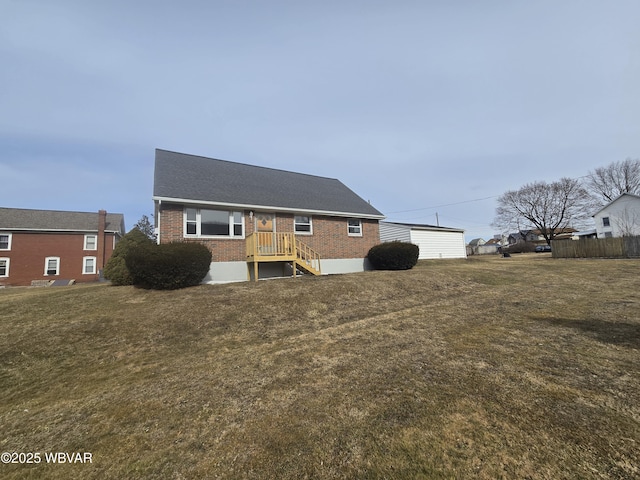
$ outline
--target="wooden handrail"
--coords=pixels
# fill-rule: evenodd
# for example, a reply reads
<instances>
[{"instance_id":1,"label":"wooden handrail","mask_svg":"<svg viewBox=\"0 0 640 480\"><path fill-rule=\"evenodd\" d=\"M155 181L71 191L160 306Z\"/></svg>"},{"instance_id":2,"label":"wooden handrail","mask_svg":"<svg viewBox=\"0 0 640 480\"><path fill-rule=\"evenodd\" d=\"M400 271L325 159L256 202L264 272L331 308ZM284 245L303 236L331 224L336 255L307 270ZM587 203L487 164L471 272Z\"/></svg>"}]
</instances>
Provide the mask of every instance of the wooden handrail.
<instances>
[{"instance_id":1,"label":"wooden handrail","mask_svg":"<svg viewBox=\"0 0 640 480\"><path fill-rule=\"evenodd\" d=\"M265 232L256 232L251 234L247 238L247 257L275 256L276 257L295 257L295 237L293 233Z\"/></svg>"},{"instance_id":2,"label":"wooden handrail","mask_svg":"<svg viewBox=\"0 0 640 480\"><path fill-rule=\"evenodd\" d=\"M303 267L305 265L309 267L314 271L320 274L321 270L320 265L320 255L314 250L307 245L296 239L296 254L297 258Z\"/></svg>"},{"instance_id":3,"label":"wooden handrail","mask_svg":"<svg viewBox=\"0 0 640 480\"><path fill-rule=\"evenodd\" d=\"M292 261L302 268L314 274L320 274L320 254L304 243L297 239L293 232L279 233L281 232L255 232L247 236L246 243L246 251L248 261L258 262L263 261Z\"/></svg>"}]
</instances>

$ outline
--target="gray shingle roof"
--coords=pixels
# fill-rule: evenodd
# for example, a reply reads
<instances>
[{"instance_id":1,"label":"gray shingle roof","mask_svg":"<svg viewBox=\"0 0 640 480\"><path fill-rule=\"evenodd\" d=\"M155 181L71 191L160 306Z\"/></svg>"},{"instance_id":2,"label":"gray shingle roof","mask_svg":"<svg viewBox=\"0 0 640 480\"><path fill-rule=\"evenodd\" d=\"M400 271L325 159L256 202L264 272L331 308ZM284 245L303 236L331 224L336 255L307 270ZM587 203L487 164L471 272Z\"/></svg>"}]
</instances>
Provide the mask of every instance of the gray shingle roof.
<instances>
[{"instance_id":1,"label":"gray shingle roof","mask_svg":"<svg viewBox=\"0 0 640 480\"><path fill-rule=\"evenodd\" d=\"M154 186L154 199L178 199L252 207L262 206L301 211L352 214L383 218L381 213L338 180L334 179L250 165L157 149L155 163Z\"/></svg>"},{"instance_id":2,"label":"gray shingle roof","mask_svg":"<svg viewBox=\"0 0 640 480\"><path fill-rule=\"evenodd\" d=\"M60 231L97 232L99 219L98 212L79 212L44 210L8 208L0 207L0 230L27 230ZM106 231L124 234L124 215L114 213L107 213L106 222Z\"/></svg>"}]
</instances>

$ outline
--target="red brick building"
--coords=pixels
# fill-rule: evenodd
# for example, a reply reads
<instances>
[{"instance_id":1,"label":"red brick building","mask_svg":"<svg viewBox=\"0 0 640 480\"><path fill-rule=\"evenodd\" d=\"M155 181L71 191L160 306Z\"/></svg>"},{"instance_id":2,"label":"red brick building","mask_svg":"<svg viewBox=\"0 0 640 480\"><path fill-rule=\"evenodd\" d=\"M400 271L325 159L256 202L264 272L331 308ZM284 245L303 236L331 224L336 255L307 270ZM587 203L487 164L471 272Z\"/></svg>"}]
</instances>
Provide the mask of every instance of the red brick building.
<instances>
[{"instance_id":1,"label":"red brick building","mask_svg":"<svg viewBox=\"0 0 640 480\"><path fill-rule=\"evenodd\" d=\"M385 216L339 181L334 179L160 150L156 150L154 185L155 219L159 242L188 241L203 243L211 249L213 261L206 282L226 282L302 273L323 274L362 271L367 268L366 256L370 248L380 242L378 222Z\"/></svg>"},{"instance_id":2,"label":"red brick building","mask_svg":"<svg viewBox=\"0 0 640 480\"><path fill-rule=\"evenodd\" d=\"M73 280L77 282L88 282L98 280L102 269L111 255L118 240L124 233L124 218L122 214L110 214L103 210L95 213L5 208L0 208L0 286L11 286L30 285L35 281L45 282L55 280Z\"/></svg>"}]
</instances>

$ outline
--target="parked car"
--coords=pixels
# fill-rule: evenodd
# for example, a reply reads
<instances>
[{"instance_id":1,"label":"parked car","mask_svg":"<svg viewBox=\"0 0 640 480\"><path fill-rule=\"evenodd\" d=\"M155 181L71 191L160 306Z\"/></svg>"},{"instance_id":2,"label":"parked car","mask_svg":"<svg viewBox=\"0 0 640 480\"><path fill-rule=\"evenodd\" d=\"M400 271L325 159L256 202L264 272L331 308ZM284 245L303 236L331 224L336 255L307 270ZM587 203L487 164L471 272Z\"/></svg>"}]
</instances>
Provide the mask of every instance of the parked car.
<instances>
[{"instance_id":1,"label":"parked car","mask_svg":"<svg viewBox=\"0 0 640 480\"><path fill-rule=\"evenodd\" d=\"M540 245L535 247L535 251L536 253L547 252L551 252L552 250L551 246L549 245Z\"/></svg>"}]
</instances>

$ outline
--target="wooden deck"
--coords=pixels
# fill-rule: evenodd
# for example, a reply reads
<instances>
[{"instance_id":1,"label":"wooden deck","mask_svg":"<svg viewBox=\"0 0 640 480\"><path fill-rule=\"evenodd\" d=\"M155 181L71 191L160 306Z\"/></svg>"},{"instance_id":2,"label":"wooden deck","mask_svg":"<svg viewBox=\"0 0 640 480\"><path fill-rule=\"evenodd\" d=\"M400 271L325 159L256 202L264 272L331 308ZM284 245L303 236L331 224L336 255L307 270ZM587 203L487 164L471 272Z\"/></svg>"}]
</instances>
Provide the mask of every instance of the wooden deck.
<instances>
[{"instance_id":1,"label":"wooden deck","mask_svg":"<svg viewBox=\"0 0 640 480\"><path fill-rule=\"evenodd\" d=\"M315 275L321 275L320 259L320 255L308 246L296 238L294 233L290 232L282 233L272 233L256 232L248 236L246 240L248 273L249 280L251 277L251 265L254 272L253 279L258 280L258 267L260 262L284 262L292 264L294 277L299 269Z\"/></svg>"}]
</instances>

